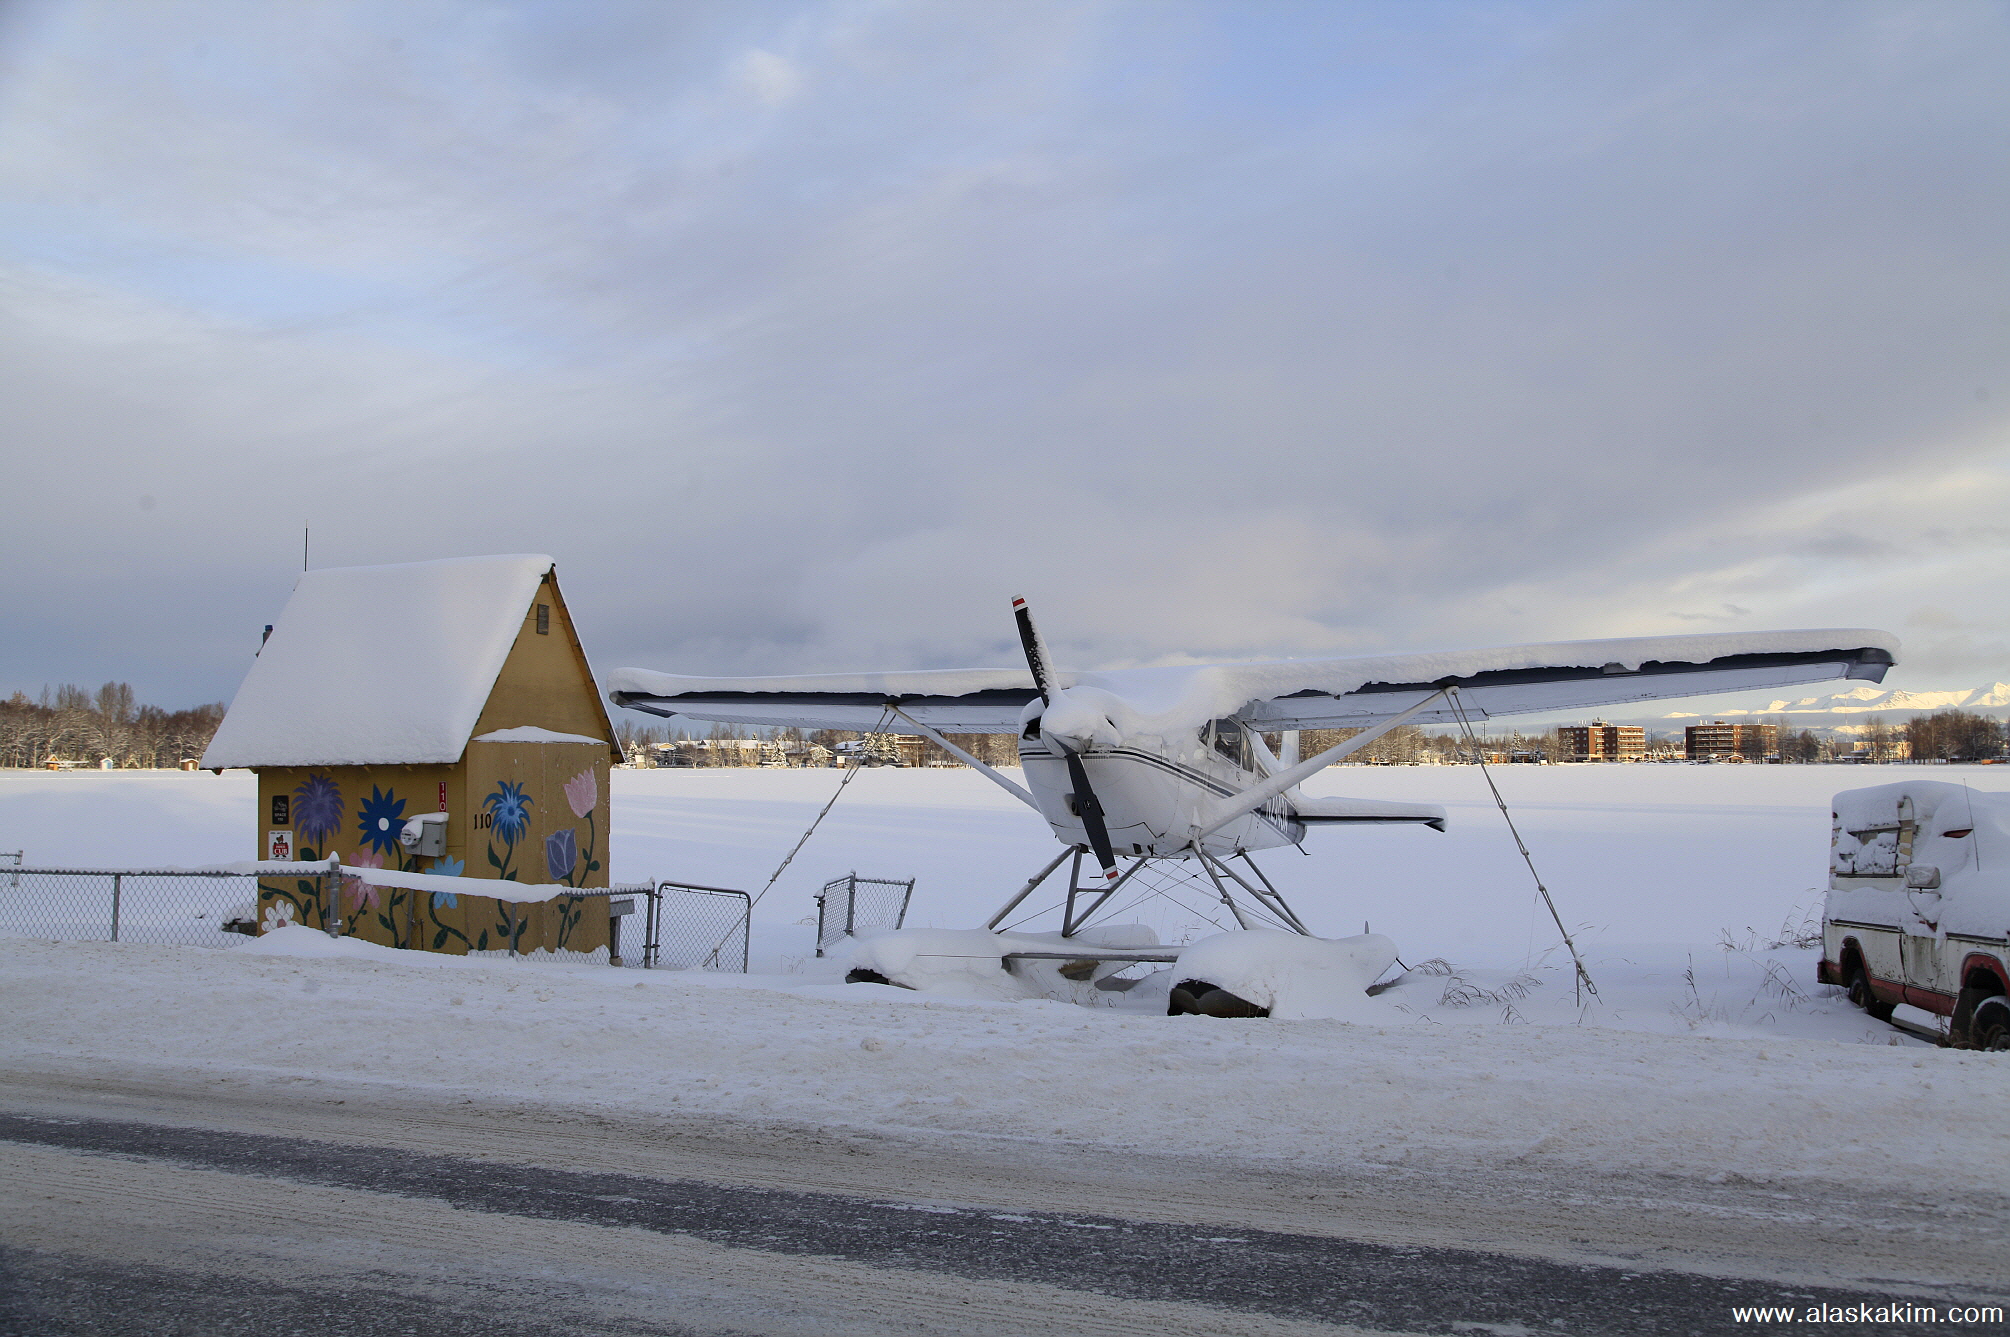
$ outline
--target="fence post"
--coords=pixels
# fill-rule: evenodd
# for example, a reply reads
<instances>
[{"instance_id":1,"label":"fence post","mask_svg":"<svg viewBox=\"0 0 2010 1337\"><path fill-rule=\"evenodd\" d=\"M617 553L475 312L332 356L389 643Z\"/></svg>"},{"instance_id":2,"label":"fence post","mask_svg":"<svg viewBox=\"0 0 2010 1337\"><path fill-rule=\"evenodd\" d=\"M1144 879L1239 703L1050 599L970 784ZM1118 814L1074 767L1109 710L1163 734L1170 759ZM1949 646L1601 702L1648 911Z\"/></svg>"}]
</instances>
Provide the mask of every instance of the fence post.
<instances>
[{"instance_id":1,"label":"fence post","mask_svg":"<svg viewBox=\"0 0 2010 1337\"><path fill-rule=\"evenodd\" d=\"M111 941L115 943L119 942L122 886L122 874L115 872L112 876L111 930Z\"/></svg>"},{"instance_id":2,"label":"fence post","mask_svg":"<svg viewBox=\"0 0 2010 1337\"><path fill-rule=\"evenodd\" d=\"M341 934L342 922L340 914L341 877L339 857L330 856L328 872L324 876L324 927L329 936L339 938Z\"/></svg>"},{"instance_id":3,"label":"fence post","mask_svg":"<svg viewBox=\"0 0 2010 1337\"><path fill-rule=\"evenodd\" d=\"M646 916L642 967L649 970L657 965L660 957L659 926L659 911L662 889L660 884L652 884L648 896L649 904Z\"/></svg>"}]
</instances>

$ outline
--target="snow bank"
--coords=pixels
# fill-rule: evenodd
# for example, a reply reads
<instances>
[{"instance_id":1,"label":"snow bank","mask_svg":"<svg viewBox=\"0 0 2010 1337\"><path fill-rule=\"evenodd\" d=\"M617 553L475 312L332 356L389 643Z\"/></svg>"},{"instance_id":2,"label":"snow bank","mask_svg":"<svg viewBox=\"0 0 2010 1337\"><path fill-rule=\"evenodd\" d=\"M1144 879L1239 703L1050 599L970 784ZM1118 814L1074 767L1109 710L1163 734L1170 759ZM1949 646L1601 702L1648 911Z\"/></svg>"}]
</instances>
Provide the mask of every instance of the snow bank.
<instances>
[{"instance_id":1,"label":"snow bank","mask_svg":"<svg viewBox=\"0 0 2010 1337\"><path fill-rule=\"evenodd\" d=\"M2010 1192L2010 1161L2001 1124L1976 1114L2002 1102L2004 1056L1932 1049L1885 1028L1808 983L1813 953L1754 959L1708 949L1645 966L1594 959L1604 1001L1589 1017L1572 1002L1567 965L1533 989L1509 979L1418 975L1384 996L1439 1024L1375 1025L1326 1020L1236 1022L1068 1007L1037 1000L968 1001L798 976L747 977L398 954L297 929L291 943L336 959L274 954L271 938L233 950L0 940L0 1067L13 1074L46 1069L128 1081L223 1078L281 1089L293 1081L567 1111L757 1120L962 1138L1258 1159L1270 1166L1528 1167L1793 1183L1840 1180L1906 1198ZM1801 1000L1767 987L1770 969L1803 985ZM1503 1024L1502 997L1513 1000L1516 1024Z\"/></svg>"},{"instance_id":2,"label":"snow bank","mask_svg":"<svg viewBox=\"0 0 2010 1337\"><path fill-rule=\"evenodd\" d=\"M332 937L323 930L291 923L228 949L236 953L249 956L345 960L405 965L421 968L472 968L492 965L497 962L532 964L607 965L607 951L603 948L587 953L539 948L517 954L504 950L473 952L460 956L414 949L399 949L350 937Z\"/></svg>"},{"instance_id":3,"label":"snow bank","mask_svg":"<svg viewBox=\"0 0 2010 1337\"><path fill-rule=\"evenodd\" d=\"M204 756L204 768L263 766L456 762L460 758L543 577L554 566L549 556L530 554L312 571L302 574ZM395 642L382 643L369 632L395 614Z\"/></svg>"},{"instance_id":4,"label":"snow bank","mask_svg":"<svg viewBox=\"0 0 2010 1337\"><path fill-rule=\"evenodd\" d=\"M1312 938L1268 928L1218 934L1184 948L1172 973L1177 980L1205 980L1269 1011L1276 1020L1330 1019L1392 1024L1403 1020L1393 1007L1364 992L1397 960L1396 944L1380 933L1340 939Z\"/></svg>"},{"instance_id":5,"label":"snow bank","mask_svg":"<svg viewBox=\"0 0 2010 1337\"><path fill-rule=\"evenodd\" d=\"M898 986L933 995L979 1000L1041 999L1129 1011L1164 1013L1170 985L1199 978L1269 1010L1276 1019L1337 1019L1399 1024L1407 1019L1397 1008L1368 997L1365 991L1397 958L1393 941L1377 933L1336 940L1263 929L1219 933L1182 948L1170 970L1160 970L1131 988L1099 988L1097 984L1131 967L1123 960L1100 962L1085 970L1096 948L1159 947L1156 934L1146 925L1095 926L1067 939L1056 933L995 933L984 930L915 929L882 932L864 937L852 945L851 965L878 973ZM1075 961L1042 958L1006 960L1009 954L1025 952L1061 953L1083 951Z\"/></svg>"},{"instance_id":6,"label":"snow bank","mask_svg":"<svg viewBox=\"0 0 2010 1337\"><path fill-rule=\"evenodd\" d=\"M298 924L290 924L270 931L256 938L249 938L229 949L238 955L334 959L400 963L420 967L462 966L468 958L437 953L398 949L349 937L332 937L325 931Z\"/></svg>"},{"instance_id":7,"label":"snow bank","mask_svg":"<svg viewBox=\"0 0 2010 1337\"><path fill-rule=\"evenodd\" d=\"M1005 960L1008 954L1028 951L1049 953L1101 947L1158 947L1157 935L1146 925L1100 925L1067 939L1056 933L995 933L985 930L912 929L866 934L851 945L849 961L853 967L873 971L903 988L934 995L982 1000L1048 1000L1109 1008L1126 1004L1137 1005L1152 992L1131 998L1136 990L1101 990L1095 982L1123 972L1129 961L1099 962L1074 979L1061 973L1072 962L1058 959ZM1157 993L1157 1011L1164 1011L1164 991Z\"/></svg>"}]
</instances>

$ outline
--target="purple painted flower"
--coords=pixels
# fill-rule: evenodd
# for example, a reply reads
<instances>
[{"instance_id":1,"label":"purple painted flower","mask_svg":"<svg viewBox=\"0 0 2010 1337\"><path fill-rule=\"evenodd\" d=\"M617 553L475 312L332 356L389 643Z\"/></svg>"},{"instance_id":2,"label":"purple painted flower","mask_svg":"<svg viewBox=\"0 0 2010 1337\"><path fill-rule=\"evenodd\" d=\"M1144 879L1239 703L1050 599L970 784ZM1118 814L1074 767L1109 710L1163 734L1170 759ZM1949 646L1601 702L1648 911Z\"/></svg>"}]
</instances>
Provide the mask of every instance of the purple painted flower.
<instances>
[{"instance_id":1,"label":"purple painted flower","mask_svg":"<svg viewBox=\"0 0 2010 1337\"><path fill-rule=\"evenodd\" d=\"M578 853L576 833L573 828L563 828L548 836L545 843L545 849L550 876L554 882L561 881L570 875L577 863Z\"/></svg>"},{"instance_id":2,"label":"purple painted flower","mask_svg":"<svg viewBox=\"0 0 2010 1337\"><path fill-rule=\"evenodd\" d=\"M306 782L294 790L293 814L296 831L303 843L313 843L338 831L344 820L345 807L339 787L329 777L311 774Z\"/></svg>"}]
</instances>

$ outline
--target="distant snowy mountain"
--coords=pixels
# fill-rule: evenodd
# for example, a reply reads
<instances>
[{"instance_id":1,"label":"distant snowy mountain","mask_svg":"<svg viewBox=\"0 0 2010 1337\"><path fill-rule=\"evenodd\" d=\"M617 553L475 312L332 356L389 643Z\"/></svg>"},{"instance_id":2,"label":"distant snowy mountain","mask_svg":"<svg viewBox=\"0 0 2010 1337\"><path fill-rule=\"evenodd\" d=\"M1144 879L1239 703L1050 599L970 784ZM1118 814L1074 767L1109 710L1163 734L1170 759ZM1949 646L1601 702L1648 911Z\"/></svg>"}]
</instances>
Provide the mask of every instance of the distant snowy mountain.
<instances>
[{"instance_id":1,"label":"distant snowy mountain","mask_svg":"<svg viewBox=\"0 0 2010 1337\"><path fill-rule=\"evenodd\" d=\"M1778 699L1748 708L1717 709L1704 712L1672 712L1660 718L1668 720L1685 720L1702 718L1727 719L1743 716L1777 716L1810 726L1842 723L1870 713L1890 714L1895 725L1911 715L1953 708L1979 713L2010 709L2010 683L1997 682L1988 686L1966 690L1926 691L1885 690L1866 684L1845 692L1791 699Z\"/></svg>"}]
</instances>

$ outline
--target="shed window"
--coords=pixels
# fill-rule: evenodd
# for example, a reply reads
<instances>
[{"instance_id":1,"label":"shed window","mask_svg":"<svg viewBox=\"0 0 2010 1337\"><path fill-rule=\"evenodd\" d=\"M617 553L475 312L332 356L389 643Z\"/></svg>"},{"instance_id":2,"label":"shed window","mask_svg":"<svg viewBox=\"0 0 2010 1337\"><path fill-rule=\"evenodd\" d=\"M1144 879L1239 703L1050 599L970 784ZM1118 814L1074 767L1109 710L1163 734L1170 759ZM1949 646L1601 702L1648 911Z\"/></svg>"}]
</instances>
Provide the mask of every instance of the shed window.
<instances>
[{"instance_id":1,"label":"shed window","mask_svg":"<svg viewBox=\"0 0 2010 1337\"><path fill-rule=\"evenodd\" d=\"M540 635L548 635L550 626L550 606L539 602L536 606L536 633Z\"/></svg>"}]
</instances>

